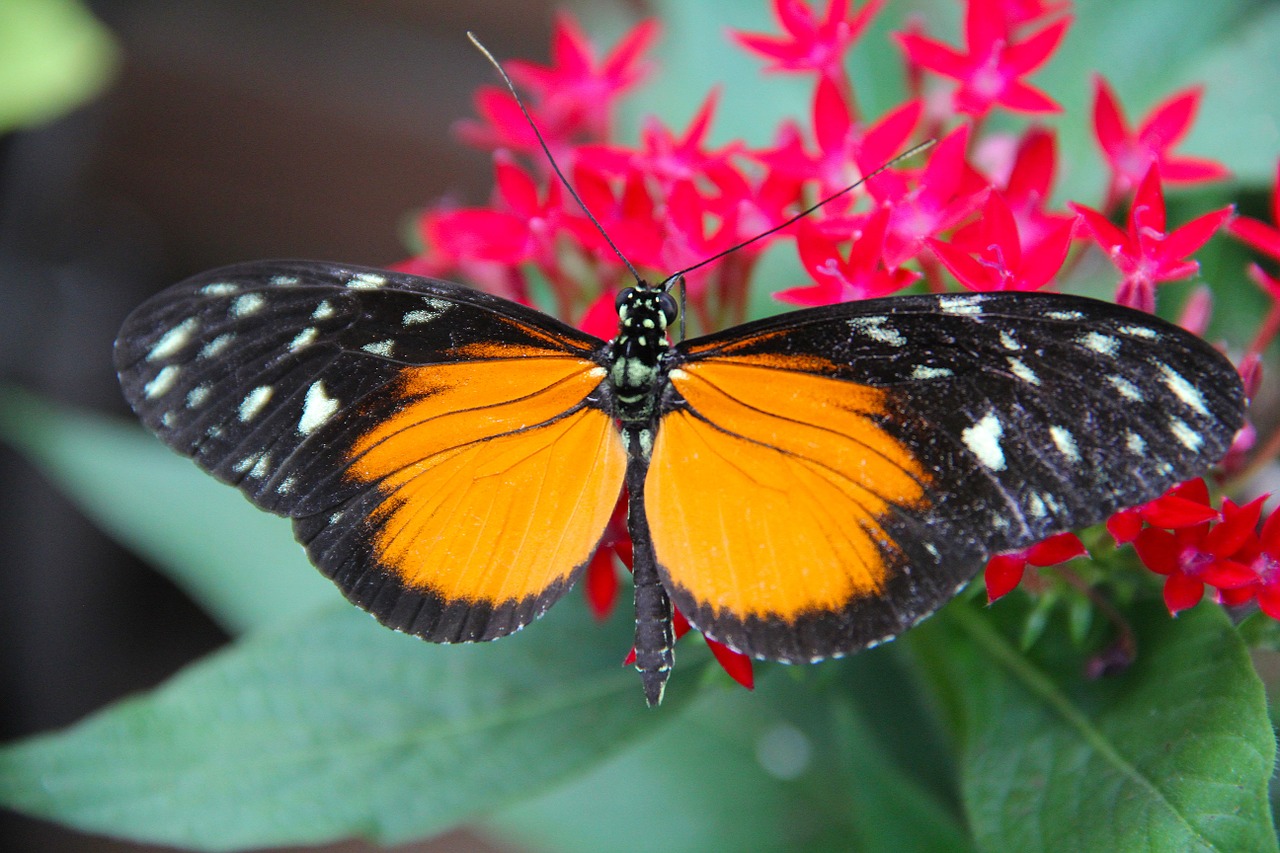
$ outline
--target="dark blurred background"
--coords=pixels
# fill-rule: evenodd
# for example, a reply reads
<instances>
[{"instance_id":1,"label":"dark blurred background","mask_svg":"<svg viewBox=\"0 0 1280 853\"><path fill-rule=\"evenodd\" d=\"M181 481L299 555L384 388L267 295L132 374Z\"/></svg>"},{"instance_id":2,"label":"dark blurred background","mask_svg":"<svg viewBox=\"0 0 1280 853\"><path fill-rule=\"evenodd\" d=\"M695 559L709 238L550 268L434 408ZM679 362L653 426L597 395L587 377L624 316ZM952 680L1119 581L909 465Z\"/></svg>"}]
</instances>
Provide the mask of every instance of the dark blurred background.
<instances>
[{"instance_id":1,"label":"dark blurred background","mask_svg":"<svg viewBox=\"0 0 1280 853\"><path fill-rule=\"evenodd\" d=\"M277 0L268 4L225 0L100 0L87 5L118 41L119 63L112 85L91 103L49 123L0 136L0 381L18 384L57 402L125 416L109 357L115 332L126 313L148 295L192 273L229 262L264 257L317 257L379 266L406 257L405 229L413 211L441 197L481 203L491 183L488 156L456 143L450 125L469 114L474 87L494 80L492 70L465 40L465 30L477 31L496 55L546 61L553 11L551 0ZM167 581L97 531L24 460L0 444L0 741L64 726L117 697L158 684L178 667L226 641L219 629ZM82 835L0 812L0 850L132 851L160 849ZM464 832L412 850L488 851L498 848ZM361 851L363 844L346 844L324 849Z\"/></svg>"}]
</instances>

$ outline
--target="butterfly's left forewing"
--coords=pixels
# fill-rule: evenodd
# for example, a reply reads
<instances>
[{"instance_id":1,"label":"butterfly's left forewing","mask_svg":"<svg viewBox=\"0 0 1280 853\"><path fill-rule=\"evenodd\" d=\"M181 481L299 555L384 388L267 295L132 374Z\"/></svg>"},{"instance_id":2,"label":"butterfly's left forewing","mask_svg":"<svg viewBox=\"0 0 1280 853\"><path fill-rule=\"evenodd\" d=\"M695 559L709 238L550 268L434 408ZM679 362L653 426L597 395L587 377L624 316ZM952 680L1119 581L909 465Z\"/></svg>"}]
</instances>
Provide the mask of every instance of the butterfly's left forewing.
<instances>
[{"instance_id":1,"label":"butterfly's left forewing","mask_svg":"<svg viewBox=\"0 0 1280 853\"><path fill-rule=\"evenodd\" d=\"M599 404L602 342L521 306L448 283L379 271L304 262L263 262L213 271L167 290L133 312L117 341L116 362L125 395L144 422L166 442L267 510L290 516L311 558L348 596L386 624L437 641L484 640L512 632L538 616L567 589L592 554L620 493L626 457L613 422Z\"/></svg>"},{"instance_id":2,"label":"butterfly's left forewing","mask_svg":"<svg viewBox=\"0 0 1280 853\"><path fill-rule=\"evenodd\" d=\"M995 552L1023 547L1056 532L1096 523L1118 508L1151 499L1178 481L1201 473L1224 454L1244 415L1241 382L1229 362L1197 338L1151 316L1098 301L1048 294L959 294L874 300L795 312L679 345L646 483L646 502L657 560L675 604L703 631L737 649L766 658L801 661L847 653L896 635L942 604Z\"/></svg>"}]
</instances>

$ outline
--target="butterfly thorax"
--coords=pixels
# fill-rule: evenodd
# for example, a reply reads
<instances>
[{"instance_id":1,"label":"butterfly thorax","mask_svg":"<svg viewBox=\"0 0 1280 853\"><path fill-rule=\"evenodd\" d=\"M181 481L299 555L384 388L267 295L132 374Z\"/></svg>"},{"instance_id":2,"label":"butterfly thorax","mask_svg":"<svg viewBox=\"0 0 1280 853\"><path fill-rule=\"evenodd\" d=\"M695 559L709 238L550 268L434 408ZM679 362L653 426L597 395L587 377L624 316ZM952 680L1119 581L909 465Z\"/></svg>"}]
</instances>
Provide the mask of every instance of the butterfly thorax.
<instances>
[{"instance_id":1,"label":"butterfly thorax","mask_svg":"<svg viewBox=\"0 0 1280 853\"><path fill-rule=\"evenodd\" d=\"M620 292L617 301L620 331L612 343L608 377L616 405L615 415L626 425L635 426L651 422L654 418L663 371L662 356L669 348L665 330L675 318L677 311L674 299L666 291L645 287L632 287Z\"/></svg>"}]
</instances>

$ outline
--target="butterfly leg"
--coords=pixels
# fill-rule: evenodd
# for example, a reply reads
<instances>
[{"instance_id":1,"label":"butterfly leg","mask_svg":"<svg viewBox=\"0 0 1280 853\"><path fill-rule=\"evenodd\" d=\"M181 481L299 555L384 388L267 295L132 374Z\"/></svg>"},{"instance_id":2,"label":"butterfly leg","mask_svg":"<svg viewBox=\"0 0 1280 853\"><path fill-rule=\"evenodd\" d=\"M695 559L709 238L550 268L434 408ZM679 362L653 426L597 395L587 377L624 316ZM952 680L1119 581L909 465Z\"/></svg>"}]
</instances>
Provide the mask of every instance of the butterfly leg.
<instances>
[{"instance_id":1,"label":"butterfly leg","mask_svg":"<svg viewBox=\"0 0 1280 853\"><path fill-rule=\"evenodd\" d=\"M635 638L635 665L641 676L647 703L651 708L659 705L674 661L674 633L672 621L672 605L659 576L653 544L644 510L644 476L647 466L633 458L627 472L629 500L628 513L628 527L633 547L633 574L636 627Z\"/></svg>"}]
</instances>

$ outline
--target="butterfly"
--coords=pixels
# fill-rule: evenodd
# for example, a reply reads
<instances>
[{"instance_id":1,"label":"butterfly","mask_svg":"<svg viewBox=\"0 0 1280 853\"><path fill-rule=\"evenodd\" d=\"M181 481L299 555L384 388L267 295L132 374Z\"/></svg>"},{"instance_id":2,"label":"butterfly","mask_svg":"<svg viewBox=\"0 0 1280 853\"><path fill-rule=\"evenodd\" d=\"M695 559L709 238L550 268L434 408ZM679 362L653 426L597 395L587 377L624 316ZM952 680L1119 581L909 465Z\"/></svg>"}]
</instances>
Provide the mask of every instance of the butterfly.
<instances>
[{"instance_id":1,"label":"butterfly","mask_svg":"<svg viewBox=\"0 0 1280 853\"><path fill-rule=\"evenodd\" d=\"M1087 298L1045 293L963 293L888 297L795 311L671 344L667 333L679 313L669 285L629 287L616 298L620 330L611 342L597 338L534 310L461 285L392 272L316 262L263 261L203 273L150 298L124 322L114 356L124 394L146 427L264 510L288 516L311 561L355 603L392 628L442 643L489 640L513 633L541 615L581 577L623 492L634 549L636 660L648 704L659 703L673 662L672 606L709 637L756 658L804 663L851 653L901 634L957 593L994 553L1024 547L1055 533L1092 524L1203 472L1224 454L1243 420L1243 385L1229 361L1198 337L1146 313Z\"/></svg>"}]
</instances>

